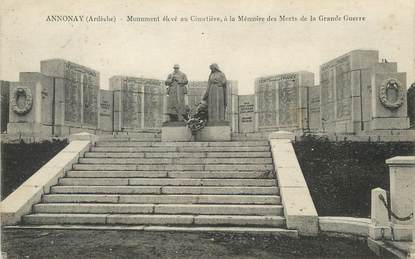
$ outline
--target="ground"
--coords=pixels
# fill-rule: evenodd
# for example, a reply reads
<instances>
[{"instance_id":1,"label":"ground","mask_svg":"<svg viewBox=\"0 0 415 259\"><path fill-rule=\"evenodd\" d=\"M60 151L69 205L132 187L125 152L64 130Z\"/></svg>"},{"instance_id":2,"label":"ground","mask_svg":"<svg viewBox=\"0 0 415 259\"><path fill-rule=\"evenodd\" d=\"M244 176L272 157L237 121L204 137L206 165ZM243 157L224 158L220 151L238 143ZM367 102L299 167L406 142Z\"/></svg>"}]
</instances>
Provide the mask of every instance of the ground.
<instances>
[{"instance_id":1,"label":"ground","mask_svg":"<svg viewBox=\"0 0 415 259\"><path fill-rule=\"evenodd\" d=\"M369 250L365 239L320 236L316 237L303 237L298 239L242 234L213 234L151 232L135 231L97 230L27 230L9 229L2 232L2 252L7 253L7 258L120 258L261 258L363 258L376 258L374 254Z\"/></svg>"}]
</instances>

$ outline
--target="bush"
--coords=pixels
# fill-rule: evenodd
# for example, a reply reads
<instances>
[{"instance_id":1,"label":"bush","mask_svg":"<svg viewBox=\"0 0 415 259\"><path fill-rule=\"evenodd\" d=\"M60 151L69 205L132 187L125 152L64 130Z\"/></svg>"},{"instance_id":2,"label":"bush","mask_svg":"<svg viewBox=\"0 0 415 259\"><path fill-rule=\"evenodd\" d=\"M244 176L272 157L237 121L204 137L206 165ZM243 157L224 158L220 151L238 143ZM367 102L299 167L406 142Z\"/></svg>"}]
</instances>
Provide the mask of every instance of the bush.
<instances>
[{"instance_id":1,"label":"bush","mask_svg":"<svg viewBox=\"0 0 415 259\"><path fill-rule=\"evenodd\" d=\"M402 142L391 142L387 143L375 142L330 142L326 139L318 139L314 137L306 137L301 141L295 142L294 147L301 167L308 185L319 216L345 216L370 217L370 201L371 189L379 187L389 190L389 170L385 160L394 156L403 155L410 155L415 153L414 144Z\"/></svg>"},{"instance_id":2,"label":"bush","mask_svg":"<svg viewBox=\"0 0 415 259\"><path fill-rule=\"evenodd\" d=\"M3 199L17 188L47 162L67 145L67 141L54 141L52 142L33 143L27 144L22 142L18 144L2 144L1 149L2 154L1 165L2 169L1 190L1 198Z\"/></svg>"}]
</instances>

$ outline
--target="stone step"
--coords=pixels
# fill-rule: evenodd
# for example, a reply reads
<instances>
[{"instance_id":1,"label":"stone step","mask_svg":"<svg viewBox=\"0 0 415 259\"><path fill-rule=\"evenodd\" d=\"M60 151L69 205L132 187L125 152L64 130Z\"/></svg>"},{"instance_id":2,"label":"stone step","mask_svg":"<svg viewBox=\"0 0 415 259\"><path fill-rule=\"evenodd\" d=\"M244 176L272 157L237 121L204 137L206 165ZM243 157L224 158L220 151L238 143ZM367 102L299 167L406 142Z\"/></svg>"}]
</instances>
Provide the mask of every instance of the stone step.
<instances>
[{"instance_id":1,"label":"stone step","mask_svg":"<svg viewBox=\"0 0 415 259\"><path fill-rule=\"evenodd\" d=\"M259 171L274 170L274 169L272 164L236 164L220 165L216 164L200 165L196 165L160 164L132 164L128 165L118 164L77 164L73 165L73 170L91 170L95 171L108 170L114 170L121 171L119 170L140 171L159 171L163 170L184 171L233 171L237 170L242 171Z\"/></svg>"},{"instance_id":2,"label":"stone step","mask_svg":"<svg viewBox=\"0 0 415 259\"><path fill-rule=\"evenodd\" d=\"M144 164L158 164L156 165L165 164L222 164L220 165L227 164L272 164L272 159L270 158L213 158L104 158L80 158L79 161L80 164L120 164L125 165L132 164L136 165L137 164L143 165Z\"/></svg>"},{"instance_id":3,"label":"stone step","mask_svg":"<svg viewBox=\"0 0 415 259\"><path fill-rule=\"evenodd\" d=\"M261 236L267 236L295 238L299 238L298 231L272 227L235 227L223 226L219 227L211 226L165 226L153 225L149 226L139 225L96 225L92 224L88 225L81 225L77 224L67 225L58 225L55 224L51 225L26 225L4 226L4 229L19 229L54 230L105 230L128 231L164 232L170 233L174 232L187 233L231 233L235 234L240 233L246 234L247 233Z\"/></svg>"},{"instance_id":4,"label":"stone step","mask_svg":"<svg viewBox=\"0 0 415 259\"><path fill-rule=\"evenodd\" d=\"M159 204L253 204L264 205L269 204L280 205L281 201L280 196L274 195L150 195L146 194L132 195L123 194L125 195L85 194L48 194L43 196L42 201L46 203L85 203L89 202L94 203L116 203Z\"/></svg>"},{"instance_id":5,"label":"stone step","mask_svg":"<svg viewBox=\"0 0 415 259\"><path fill-rule=\"evenodd\" d=\"M211 225L220 226L249 226L272 227L281 227L285 226L285 219L280 216L269 216L225 215L159 215L137 214L133 215L119 214L53 214L44 213L40 214L34 214L23 216L23 222L27 224L41 225L60 224L115 224L138 225L203 225L207 226Z\"/></svg>"},{"instance_id":6,"label":"stone step","mask_svg":"<svg viewBox=\"0 0 415 259\"><path fill-rule=\"evenodd\" d=\"M142 152L150 153L148 152L210 152L266 152L270 152L270 145L266 146L249 146L243 147L221 146L205 146L199 147L177 146L153 147L149 146L135 147L92 147L91 151L94 152L125 152L129 153Z\"/></svg>"},{"instance_id":7,"label":"stone step","mask_svg":"<svg viewBox=\"0 0 415 259\"><path fill-rule=\"evenodd\" d=\"M160 186L276 186L276 181L273 179L197 179L177 178L173 179L159 178L60 178L59 181L59 185L70 186L76 185L79 186L95 186L99 185L104 186L113 186L111 185L126 186L128 185L133 186L137 185L144 186L151 186L155 185Z\"/></svg>"},{"instance_id":8,"label":"stone step","mask_svg":"<svg viewBox=\"0 0 415 259\"><path fill-rule=\"evenodd\" d=\"M190 187L188 186L184 187L168 186L53 186L51 189L51 193L56 193L94 194L227 194L231 195L235 194L258 195L258 194L271 195L279 195L279 187L250 187L252 186L244 187L227 186L219 187L206 187L194 186Z\"/></svg>"},{"instance_id":9,"label":"stone step","mask_svg":"<svg viewBox=\"0 0 415 259\"><path fill-rule=\"evenodd\" d=\"M117 143L117 144L114 145L118 145L118 143L128 143L129 142L133 143L146 142L150 141L155 143L157 142L161 142L161 137L127 137L125 138L116 138L101 140L101 139L98 141L103 141L107 143L110 142Z\"/></svg>"},{"instance_id":10,"label":"stone step","mask_svg":"<svg viewBox=\"0 0 415 259\"><path fill-rule=\"evenodd\" d=\"M212 158L271 158L271 152L265 152L153 152L149 153L145 152L133 152L135 153L127 152L89 152L85 153L85 158L207 158L205 157Z\"/></svg>"},{"instance_id":11,"label":"stone step","mask_svg":"<svg viewBox=\"0 0 415 259\"><path fill-rule=\"evenodd\" d=\"M128 134L122 135L99 135L98 137L98 141L105 142L112 142L133 141L147 142L154 141L160 141L161 139L161 134L153 133L141 133L143 134L138 134L126 135Z\"/></svg>"},{"instance_id":12,"label":"stone step","mask_svg":"<svg viewBox=\"0 0 415 259\"><path fill-rule=\"evenodd\" d=\"M145 142L149 142L149 140L153 139L157 139L157 140L161 139L161 135L157 133L139 133L141 134L137 134L111 135L99 135L99 141L106 141L104 142L111 141L127 141L131 140L134 141L135 139L139 139L139 140L143 139Z\"/></svg>"},{"instance_id":13,"label":"stone step","mask_svg":"<svg viewBox=\"0 0 415 259\"><path fill-rule=\"evenodd\" d=\"M123 131L116 131L112 133L115 135L132 135L136 134L151 133L161 134L161 129L159 128L152 128L140 129L136 129L124 128Z\"/></svg>"},{"instance_id":14,"label":"stone step","mask_svg":"<svg viewBox=\"0 0 415 259\"><path fill-rule=\"evenodd\" d=\"M91 177L100 178L113 177L124 178L124 177L128 178L133 177L142 178L146 177L151 178L164 178L169 177L168 174L169 171L122 171L124 170L116 171L77 171L71 170L66 173L66 177L70 178L75 177L88 177L93 178Z\"/></svg>"},{"instance_id":15,"label":"stone step","mask_svg":"<svg viewBox=\"0 0 415 259\"><path fill-rule=\"evenodd\" d=\"M279 216L283 216L282 206L278 205L232 205L228 204L224 205L200 204L114 204L92 203L66 203L62 204L56 203L48 203L44 204L38 204L34 206L34 213L84 213L93 214L97 213L116 214L181 214L204 215L238 215Z\"/></svg>"},{"instance_id":16,"label":"stone step","mask_svg":"<svg viewBox=\"0 0 415 259\"><path fill-rule=\"evenodd\" d=\"M269 146L268 141L255 141L233 142L175 142L148 142L136 141L138 142L130 141L127 142L123 141L107 141L98 141L95 146L102 147L108 146L113 147L136 147L134 146L143 147L201 147L242 147L263 146Z\"/></svg>"},{"instance_id":17,"label":"stone step","mask_svg":"<svg viewBox=\"0 0 415 259\"><path fill-rule=\"evenodd\" d=\"M202 171L74 171L72 170L67 172L66 177L70 178L74 177L101 178L111 177L120 178L180 178L203 179L267 179L271 179L275 178L274 174L270 171Z\"/></svg>"}]
</instances>

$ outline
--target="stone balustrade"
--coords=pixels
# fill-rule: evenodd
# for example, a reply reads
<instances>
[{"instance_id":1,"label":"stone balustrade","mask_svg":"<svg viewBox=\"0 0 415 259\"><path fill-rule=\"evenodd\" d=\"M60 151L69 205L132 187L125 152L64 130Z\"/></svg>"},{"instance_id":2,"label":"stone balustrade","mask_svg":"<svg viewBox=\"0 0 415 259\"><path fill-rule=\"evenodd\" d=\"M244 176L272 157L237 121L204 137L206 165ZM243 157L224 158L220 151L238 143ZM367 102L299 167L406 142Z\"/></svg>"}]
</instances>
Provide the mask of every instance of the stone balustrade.
<instances>
[{"instance_id":1,"label":"stone balustrade","mask_svg":"<svg viewBox=\"0 0 415 259\"><path fill-rule=\"evenodd\" d=\"M297 229L300 235L305 235L312 236L317 235L319 230L318 221L318 216L306 182L299 164L293 147L291 141L294 141L294 134L289 132L280 131L271 133L269 137L274 164L280 189L280 193L284 209L284 213L286 220L287 228L292 229Z\"/></svg>"}]
</instances>

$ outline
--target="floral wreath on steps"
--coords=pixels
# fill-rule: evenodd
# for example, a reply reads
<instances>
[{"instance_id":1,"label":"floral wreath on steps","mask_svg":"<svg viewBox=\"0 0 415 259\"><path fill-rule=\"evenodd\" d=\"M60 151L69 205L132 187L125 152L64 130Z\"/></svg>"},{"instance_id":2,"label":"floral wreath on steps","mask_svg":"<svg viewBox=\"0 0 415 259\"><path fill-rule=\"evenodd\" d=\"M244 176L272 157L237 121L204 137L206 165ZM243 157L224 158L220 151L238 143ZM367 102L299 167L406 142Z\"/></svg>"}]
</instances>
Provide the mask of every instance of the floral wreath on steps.
<instances>
[{"instance_id":1,"label":"floral wreath on steps","mask_svg":"<svg viewBox=\"0 0 415 259\"><path fill-rule=\"evenodd\" d=\"M189 129L194 133L201 130L202 129L206 126L206 120L204 120L197 118L191 118L186 122Z\"/></svg>"}]
</instances>

